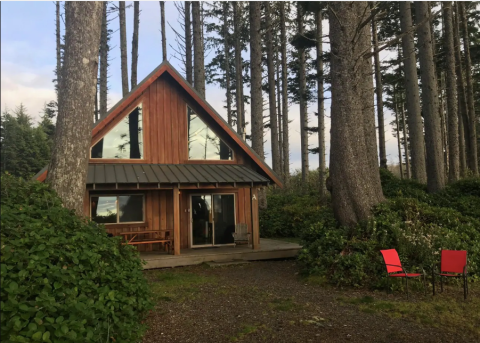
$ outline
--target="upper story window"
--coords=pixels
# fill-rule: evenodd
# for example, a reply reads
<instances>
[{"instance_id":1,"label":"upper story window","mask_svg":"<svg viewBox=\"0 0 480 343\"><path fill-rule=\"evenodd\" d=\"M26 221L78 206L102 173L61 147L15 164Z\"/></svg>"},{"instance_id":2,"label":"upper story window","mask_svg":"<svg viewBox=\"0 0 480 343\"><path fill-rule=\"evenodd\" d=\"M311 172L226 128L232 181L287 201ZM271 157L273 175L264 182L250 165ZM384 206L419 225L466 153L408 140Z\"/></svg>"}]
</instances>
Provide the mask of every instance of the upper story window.
<instances>
[{"instance_id":1,"label":"upper story window","mask_svg":"<svg viewBox=\"0 0 480 343\"><path fill-rule=\"evenodd\" d=\"M91 148L91 158L116 159L143 159L143 130L142 105L140 104L124 118L98 142Z\"/></svg>"},{"instance_id":2,"label":"upper story window","mask_svg":"<svg viewBox=\"0 0 480 343\"><path fill-rule=\"evenodd\" d=\"M188 143L189 160L233 160L233 152L206 124L191 108L187 106Z\"/></svg>"}]
</instances>

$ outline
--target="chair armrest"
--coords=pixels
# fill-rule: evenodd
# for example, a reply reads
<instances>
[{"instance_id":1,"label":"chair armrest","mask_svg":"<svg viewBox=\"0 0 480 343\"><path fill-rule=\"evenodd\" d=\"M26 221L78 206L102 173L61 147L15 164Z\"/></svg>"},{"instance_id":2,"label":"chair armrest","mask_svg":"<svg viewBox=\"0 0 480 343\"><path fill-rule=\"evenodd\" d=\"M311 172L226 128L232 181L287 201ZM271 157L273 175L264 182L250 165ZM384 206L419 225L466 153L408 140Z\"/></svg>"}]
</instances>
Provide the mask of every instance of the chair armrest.
<instances>
[{"instance_id":1,"label":"chair armrest","mask_svg":"<svg viewBox=\"0 0 480 343\"><path fill-rule=\"evenodd\" d=\"M406 277L407 275L407 274L404 268L402 267L404 266L398 265L388 264L384 264L388 266L393 266L401 268L403 272L405 275ZM387 272L388 275L391 274Z\"/></svg>"}]
</instances>

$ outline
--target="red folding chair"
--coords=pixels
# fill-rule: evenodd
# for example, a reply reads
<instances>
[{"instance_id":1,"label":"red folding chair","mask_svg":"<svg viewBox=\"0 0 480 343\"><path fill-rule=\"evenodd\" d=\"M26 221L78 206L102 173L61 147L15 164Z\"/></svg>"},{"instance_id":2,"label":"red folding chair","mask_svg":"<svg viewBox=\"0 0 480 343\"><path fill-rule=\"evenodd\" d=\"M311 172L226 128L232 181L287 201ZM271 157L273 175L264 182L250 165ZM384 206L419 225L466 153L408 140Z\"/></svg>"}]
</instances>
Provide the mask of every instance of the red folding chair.
<instances>
[{"instance_id":1,"label":"red folding chair","mask_svg":"<svg viewBox=\"0 0 480 343\"><path fill-rule=\"evenodd\" d=\"M440 272L438 273L433 272L433 293L435 296L435 274L440 275L441 287L441 292L443 292L443 277L463 277L464 285L464 299L467 300L468 288L468 281L467 258L467 251L463 250L442 250L441 257Z\"/></svg>"},{"instance_id":2,"label":"red folding chair","mask_svg":"<svg viewBox=\"0 0 480 343\"><path fill-rule=\"evenodd\" d=\"M387 271L387 278L392 277L396 277L405 278L406 287L407 293L407 300L409 295L408 292L408 279L410 278L421 277L423 274L423 281L425 293L426 295L426 291L425 270L422 275L422 273L407 273L402 266L397 252L395 249L390 249L386 250L381 250L385 263ZM387 289L387 295L388 293L388 287Z\"/></svg>"}]
</instances>

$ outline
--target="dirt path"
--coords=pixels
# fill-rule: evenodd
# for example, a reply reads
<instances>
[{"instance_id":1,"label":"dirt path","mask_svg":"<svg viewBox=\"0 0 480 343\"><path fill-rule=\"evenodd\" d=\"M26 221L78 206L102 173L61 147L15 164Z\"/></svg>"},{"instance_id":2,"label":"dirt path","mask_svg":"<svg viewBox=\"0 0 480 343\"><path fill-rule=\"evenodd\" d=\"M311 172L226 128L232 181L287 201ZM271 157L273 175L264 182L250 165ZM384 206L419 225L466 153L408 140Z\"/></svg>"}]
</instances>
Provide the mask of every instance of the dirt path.
<instances>
[{"instance_id":1,"label":"dirt path","mask_svg":"<svg viewBox=\"0 0 480 343\"><path fill-rule=\"evenodd\" d=\"M428 327L403 319L393 319L383 313L366 313L359 310L358 306L337 300L343 296L361 296L367 293L344 291L308 284L298 274L299 268L295 261L281 261L257 262L243 265L214 268L206 266L198 266L166 270L147 271L146 274L156 291L158 299L158 306L148 319L150 328L144 338L144 342L324 342L473 342L477 340L461 332L453 334L432 327ZM368 293L375 298L388 299L384 293ZM395 297L405 297L401 294L387 297L391 300Z\"/></svg>"}]
</instances>

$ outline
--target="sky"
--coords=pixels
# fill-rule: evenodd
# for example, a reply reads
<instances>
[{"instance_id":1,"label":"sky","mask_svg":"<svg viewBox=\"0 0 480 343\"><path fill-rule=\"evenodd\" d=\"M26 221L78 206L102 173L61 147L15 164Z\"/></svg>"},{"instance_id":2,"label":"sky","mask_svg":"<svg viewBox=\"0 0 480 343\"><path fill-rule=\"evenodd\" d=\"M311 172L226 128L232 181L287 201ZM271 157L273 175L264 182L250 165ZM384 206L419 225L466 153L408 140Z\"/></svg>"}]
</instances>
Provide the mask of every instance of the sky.
<instances>
[{"instance_id":1,"label":"sky","mask_svg":"<svg viewBox=\"0 0 480 343\"><path fill-rule=\"evenodd\" d=\"M9 2L1 1L1 110L13 109L22 103L36 122L40 118L44 104L56 99L53 82L56 63L55 28L55 2L51 1L26 2L20 1ZM160 10L158 1L140 1L140 9L138 83L162 62L160 23ZM109 78L109 91L108 102L109 108L121 99L120 47L119 43L118 18L112 15L109 27L114 30L111 43ZM299 104L290 104L289 112L290 150L290 170L296 170L301 168ZM181 63L176 57L172 46L176 48L175 35L173 29L181 31L174 2L167 0L165 8L167 39L167 60L181 72ZM388 164L398 164L398 151L396 139L392 134L392 129L389 124L394 118L386 109L385 118L386 143ZM206 99L226 120L226 112L224 108L226 100L225 93L218 85L206 85ZM131 61L131 46L133 27L133 5L127 11L127 32L128 62L129 68ZM327 164L329 160L330 138L330 102L327 98L325 102L325 121ZM271 166L271 153L270 130L265 130L265 148L266 162ZM314 101L308 105L308 117L314 127L318 119L314 114L318 105ZM319 155L309 154L310 169L318 168ZM309 136L309 148L318 147L318 137L316 133ZM328 21L323 22L323 32L328 35ZM213 56L213 52L206 51L206 64ZM382 52L380 59L390 58L389 52ZM249 122L250 106L246 105L246 117ZM328 49L328 38L324 39L324 49ZM244 53L245 59L249 60L249 52ZM268 101L268 95L264 93L264 102ZM263 116L269 116L267 107ZM245 93L249 94L249 89L245 87ZM251 128L247 126L247 133ZM127 6L132 3L127 1Z\"/></svg>"}]
</instances>

